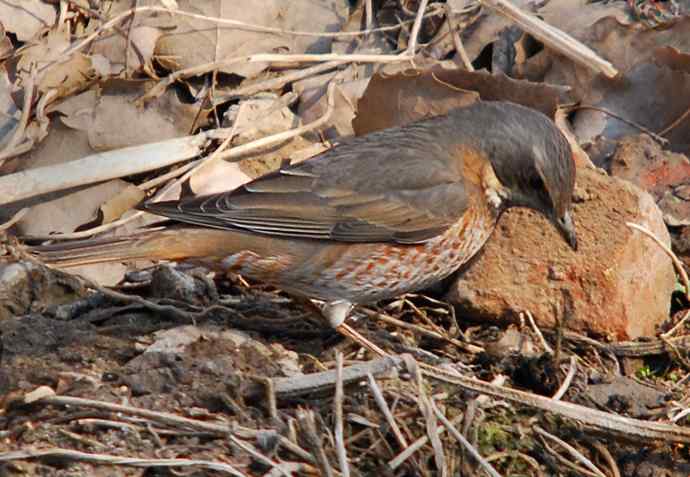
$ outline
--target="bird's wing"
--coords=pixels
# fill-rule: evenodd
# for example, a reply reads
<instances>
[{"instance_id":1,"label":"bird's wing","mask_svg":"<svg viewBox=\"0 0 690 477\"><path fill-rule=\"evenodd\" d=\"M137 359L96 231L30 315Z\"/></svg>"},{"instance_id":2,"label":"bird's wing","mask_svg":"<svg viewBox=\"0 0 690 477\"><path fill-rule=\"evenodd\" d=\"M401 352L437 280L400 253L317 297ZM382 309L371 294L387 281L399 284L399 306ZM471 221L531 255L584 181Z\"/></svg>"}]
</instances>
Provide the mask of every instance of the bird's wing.
<instances>
[{"instance_id":1,"label":"bird's wing","mask_svg":"<svg viewBox=\"0 0 690 477\"><path fill-rule=\"evenodd\" d=\"M467 191L460 172L444 147L434 138L388 130L349 141L315 158L259 178L233 191L177 201L144 204L145 210L183 222L215 228L240 229L258 233L285 237L353 242L378 242L421 243L441 233L458 220L468 207Z\"/></svg>"}]
</instances>

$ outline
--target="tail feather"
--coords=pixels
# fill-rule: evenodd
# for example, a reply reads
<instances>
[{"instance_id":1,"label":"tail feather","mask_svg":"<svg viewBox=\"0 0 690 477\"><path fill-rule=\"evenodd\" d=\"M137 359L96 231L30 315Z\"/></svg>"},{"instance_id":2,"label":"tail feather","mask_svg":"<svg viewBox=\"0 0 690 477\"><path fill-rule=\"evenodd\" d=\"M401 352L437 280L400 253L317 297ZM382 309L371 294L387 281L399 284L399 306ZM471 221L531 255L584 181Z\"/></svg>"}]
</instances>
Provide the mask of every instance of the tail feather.
<instances>
[{"instance_id":1,"label":"tail feather","mask_svg":"<svg viewBox=\"0 0 690 477\"><path fill-rule=\"evenodd\" d=\"M251 246L250 241L245 234L218 230L195 228L174 228L154 229L127 236L99 239L73 241L33 247L29 251L46 264L62 268L66 268L99 263L129 261L142 259L153 260L178 260L200 258L224 257Z\"/></svg>"}]
</instances>

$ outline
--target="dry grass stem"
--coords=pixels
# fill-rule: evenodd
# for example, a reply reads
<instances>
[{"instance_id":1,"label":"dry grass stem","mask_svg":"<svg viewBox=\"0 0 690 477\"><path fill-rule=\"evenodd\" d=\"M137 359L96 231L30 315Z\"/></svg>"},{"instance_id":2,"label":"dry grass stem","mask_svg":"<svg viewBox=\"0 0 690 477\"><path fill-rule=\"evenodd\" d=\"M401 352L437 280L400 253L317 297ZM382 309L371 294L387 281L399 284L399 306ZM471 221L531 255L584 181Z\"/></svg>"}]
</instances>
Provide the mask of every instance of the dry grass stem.
<instances>
[{"instance_id":1,"label":"dry grass stem","mask_svg":"<svg viewBox=\"0 0 690 477\"><path fill-rule=\"evenodd\" d=\"M396 319L391 316L366 308L361 308L360 310L369 317L399 327L409 329L432 338L448 342L458 347L458 348L471 353L479 353L485 351L482 347L468 343L463 342L459 340L442 335L434 331L429 330L421 326Z\"/></svg>"},{"instance_id":2,"label":"dry grass stem","mask_svg":"<svg viewBox=\"0 0 690 477\"><path fill-rule=\"evenodd\" d=\"M422 436L412 443L404 450L393 459L388 462L388 466L393 470L395 470L414 454L427 444L429 440L427 436ZM463 419L463 415L459 415L450 421L453 426L459 423ZM437 436L440 436L447 431L447 427L439 427L436 432Z\"/></svg>"},{"instance_id":3,"label":"dry grass stem","mask_svg":"<svg viewBox=\"0 0 690 477\"><path fill-rule=\"evenodd\" d=\"M369 388L379 409L382 413L401 448L404 449L408 446L408 444L395 419L374 377L370 372L367 376Z\"/></svg>"},{"instance_id":4,"label":"dry grass stem","mask_svg":"<svg viewBox=\"0 0 690 477\"><path fill-rule=\"evenodd\" d=\"M607 477L604 473L579 451L569 444L538 426L534 426L533 428L538 434L555 443L566 451L579 462L589 469L591 472L599 477Z\"/></svg>"},{"instance_id":5,"label":"dry grass stem","mask_svg":"<svg viewBox=\"0 0 690 477\"><path fill-rule=\"evenodd\" d=\"M469 452L470 454L491 477L502 477L487 460L483 458L476 448L465 438L438 408L432 400L431 405L435 414L441 422L451 434L465 450Z\"/></svg>"},{"instance_id":6,"label":"dry grass stem","mask_svg":"<svg viewBox=\"0 0 690 477\"><path fill-rule=\"evenodd\" d=\"M690 318L690 310L687 310L682 318L668 331L659 336L663 339L667 340L677 333L677 331L681 329Z\"/></svg>"},{"instance_id":7,"label":"dry grass stem","mask_svg":"<svg viewBox=\"0 0 690 477\"><path fill-rule=\"evenodd\" d=\"M0 453L0 462L19 460L49 458L103 464L128 466L146 468L152 467L179 468L197 468L205 469L239 477L247 475L228 464L211 461L188 459L147 459L126 457L114 455L89 453L67 449L57 448L36 450L25 450Z\"/></svg>"},{"instance_id":8,"label":"dry grass stem","mask_svg":"<svg viewBox=\"0 0 690 477\"><path fill-rule=\"evenodd\" d=\"M560 400L564 396L573 380L577 372L577 358L574 356L570 356L569 370L563 382L559 388L556 392L552 397L553 400Z\"/></svg>"},{"instance_id":9,"label":"dry grass stem","mask_svg":"<svg viewBox=\"0 0 690 477\"><path fill-rule=\"evenodd\" d=\"M27 213L30 209L28 207L24 207L15 213L7 222L0 224L0 232L6 231L23 218Z\"/></svg>"},{"instance_id":10,"label":"dry grass stem","mask_svg":"<svg viewBox=\"0 0 690 477\"><path fill-rule=\"evenodd\" d=\"M160 142L125 148L91 155L81 159L51 166L40 167L0 177L0 206L39 195L117 178L161 168L192 158L200 154L208 141L205 132L194 136L176 138Z\"/></svg>"},{"instance_id":11,"label":"dry grass stem","mask_svg":"<svg viewBox=\"0 0 690 477\"><path fill-rule=\"evenodd\" d=\"M526 310L524 313L528 320L532 329L537 336L542 346L547 353L552 354L555 352L553 350L545 339L541 331L537 325L535 321L533 316L530 311Z\"/></svg>"},{"instance_id":12,"label":"dry grass stem","mask_svg":"<svg viewBox=\"0 0 690 477\"><path fill-rule=\"evenodd\" d=\"M594 441L592 444L595 449L600 453L606 462L609 466L610 472L611 477L621 477L620 470L616 461L609 450L602 443L598 441Z\"/></svg>"},{"instance_id":13,"label":"dry grass stem","mask_svg":"<svg viewBox=\"0 0 690 477\"><path fill-rule=\"evenodd\" d=\"M410 40L406 52L406 56L413 57L416 51L419 33L421 26L423 18L428 2L428 0L421 0L418 6L418 10L414 21L412 30L410 36Z\"/></svg>"},{"instance_id":14,"label":"dry grass stem","mask_svg":"<svg viewBox=\"0 0 690 477\"><path fill-rule=\"evenodd\" d=\"M690 302L690 280L686 271L682 263L677 257L674 252L647 228L638 224L626 222L627 226L643 233L653 240L670 258L679 276L680 276L686 292L686 299Z\"/></svg>"},{"instance_id":15,"label":"dry grass stem","mask_svg":"<svg viewBox=\"0 0 690 477\"><path fill-rule=\"evenodd\" d=\"M343 356L341 352L336 352L336 381L334 403L335 426L334 433L335 443L340 470L342 477L350 477L350 472L349 465L344 440L343 413L344 386L343 385Z\"/></svg>"}]
</instances>

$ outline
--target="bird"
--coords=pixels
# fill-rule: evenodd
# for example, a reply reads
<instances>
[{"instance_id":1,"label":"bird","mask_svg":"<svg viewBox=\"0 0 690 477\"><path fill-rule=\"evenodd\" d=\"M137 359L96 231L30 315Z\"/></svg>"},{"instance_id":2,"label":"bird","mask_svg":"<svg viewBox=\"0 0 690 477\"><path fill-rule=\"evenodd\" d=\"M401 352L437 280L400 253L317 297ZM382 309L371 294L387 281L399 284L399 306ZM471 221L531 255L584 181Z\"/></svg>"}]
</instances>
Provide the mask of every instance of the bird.
<instances>
[{"instance_id":1,"label":"bird","mask_svg":"<svg viewBox=\"0 0 690 477\"><path fill-rule=\"evenodd\" d=\"M493 232L502 214L511 207L529 207L546 217L574 251L578 249L571 209L576 170L569 142L549 118L536 110L510 102L480 101L441 115L343 140L333 148L313 158L263 175L233 190L170 201L142 203L140 209L170 219L173 224L121 237L35 247L35 251L45 263L62 268L96 263L141 259L178 261L191 260L267 283L298 297L323 303L322 313L332 327L358 342L365 339L344 322L355 305L372 303L427 288L452 274L477 254Z\"/></svg>"}]
</instances>

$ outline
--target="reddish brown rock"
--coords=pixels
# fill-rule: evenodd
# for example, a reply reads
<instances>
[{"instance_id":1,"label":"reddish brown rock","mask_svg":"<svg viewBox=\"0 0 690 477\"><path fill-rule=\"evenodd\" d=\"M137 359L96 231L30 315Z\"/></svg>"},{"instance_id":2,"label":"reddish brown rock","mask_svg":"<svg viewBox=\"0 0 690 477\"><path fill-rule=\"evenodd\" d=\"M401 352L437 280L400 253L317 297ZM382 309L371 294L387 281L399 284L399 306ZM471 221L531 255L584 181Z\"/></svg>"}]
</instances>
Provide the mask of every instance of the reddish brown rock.
<instances>
[{"instance_id":1,"label":"reddish brown rock","mask_svg":"<svg viewBox=\"0 0 690 477\"><path fill-rule=\"evenodd\" d=\"M514 318L517 312L525 310L532 312L540 326L552 327L560 317L554 311L554 306L563 309L563 289L569 290L574 302L572 315L567 322L568 329L622 340L654 335L657 325L668 317L671 293L675 282L674 271L670 260L652 240L625 225L628 221L645 226L667 244L670 240L662 215L651 196L630 183L606 176L590 169L579 169L577 179L574 209L574 218L578 235L579 250L574 253L545 219L527 210L513 209L504 215L480 257L467 267L452 286L447 298L460 306L468 317L499 321Z\"/></svg>"}]
</instances>

